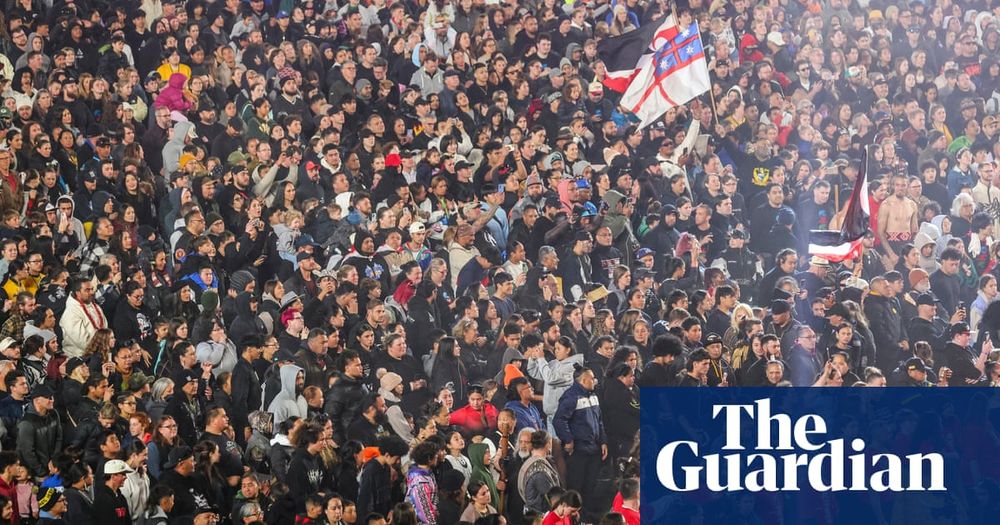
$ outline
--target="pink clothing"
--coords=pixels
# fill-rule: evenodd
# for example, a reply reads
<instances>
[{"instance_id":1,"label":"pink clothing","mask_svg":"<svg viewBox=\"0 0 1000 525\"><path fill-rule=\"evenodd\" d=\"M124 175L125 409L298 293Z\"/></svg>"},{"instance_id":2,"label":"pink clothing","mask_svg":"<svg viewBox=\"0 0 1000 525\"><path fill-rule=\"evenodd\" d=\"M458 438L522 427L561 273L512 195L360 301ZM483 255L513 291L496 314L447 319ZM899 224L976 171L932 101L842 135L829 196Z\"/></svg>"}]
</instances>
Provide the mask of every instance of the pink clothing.
<instances>
[{"instance_id":1,"label":"pink clothing","mask_svg":"<svg viewBox=\"0 0 1000 525\"><path fill-rule=\"evenodd\" d=\"M154 106L159 107L165 107L173 111L186 112L193 104L184 97L184 85L187 79L185 75L181 73L173 73L168 80L168 86L161 91L154 102Z\"/></svg>"}]
</instances>

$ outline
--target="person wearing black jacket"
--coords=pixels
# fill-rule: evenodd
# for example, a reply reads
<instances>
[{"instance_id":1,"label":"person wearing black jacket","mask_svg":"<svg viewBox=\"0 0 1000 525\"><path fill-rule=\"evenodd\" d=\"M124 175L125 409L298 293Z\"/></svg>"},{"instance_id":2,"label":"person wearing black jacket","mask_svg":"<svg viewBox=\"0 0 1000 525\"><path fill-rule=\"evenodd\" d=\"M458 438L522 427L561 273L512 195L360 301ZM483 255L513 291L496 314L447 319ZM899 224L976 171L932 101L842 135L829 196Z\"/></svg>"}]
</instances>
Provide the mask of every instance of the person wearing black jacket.
<instances>
[{"instance_id":1,"label":"person wearing black jacket","mask_svg":"<svg viewBox=\"0 0 1000 525\"><path fill-rule=\"evenodd\" d=\"M197 436L204 423L205 407L205 402L198 390L200 382L197 376L189 370L182 369L174 376L175 392L166 406L164 414L172 416L176 420L178 427L178 435L185 444L193 444L197 442Z\"/></svg>"},{"instance_id":2,"label":"person wearing black jacket","mask_svg":"<svg viewBox=\"0 0 1000 525\"><path fill-rule=\"evenodd\" d=\"M963 322L952 325L949 331L952 340L946 344L941 354L943 364L951 369L951 373L948 379L948 385L954 387L981 386L985 384L983 370L985 364L993 345L984 344L979 354L970 346L971 336L969 325Z\"/></svg>"},{"instance_id":3,"label":"person wearing black jacket","mask_svg":"<svg viewBox=\"0 0 1000 525\"><path fill-rule=\"evenodd\" d=\"M878 277L871 281L870 286L871 292L865 301L865 314L869 322L877 350L876 359L877 366L883 370L889 370L901 360L909 346L900 313L900 309L893 287L886 278ZM890 272L895 282L901 281L901 275L897 272Z\"/></svg>"},{"instance_id":4,"label":"person wearing black jacket","mask_svg":"<svg viewBox=\"0 0 1000 525\"><path fill-rule=\"evenodd\" d=\"M306 343L306 347L295 354L295 363L303 369L305 376L305 386L316 386L325 391L329 383L329 377L335 372L333 358L328 355L326 346L327 336L326 331L320 328L310 329Z\"/></svg>"},{"instance_id":5,"label":"person wearing black jacket","mask_svg":"<svg viewBox=\"0 0 1000 525\"><path fill-rule=\"evenodd\" d=\"M387 516L391 507L393 486L391 472L407 452L408 448L405 442L397 436L391 436L380 441L378 449L380 454L373 459L368 461L362 468L359 480L359 489L356 507L358 516L366 516L374 511Z\"/></svg>"},{"instance_id":6,"label":"person wearing black jacket","mask_svg":"<svg viewBox=\"0 0 1000 525\"><path fill-rule=\"evenodd\" d=\"M941 351L947 342L946 324L944 320L936 316L937 308L937 302L933 294L925 293L916 296L917 316L910 319L907 328L909 339L913 345L921 341L927 342L936 351ZM951 319L956 323L961 319L957 312Z\"/></svg>"},{"instance_id":7,"label":"person wearing black jacket","mask_svg":"<svg viewBox=\"0 0 1000 525\"><path fill-rule=\"evenodd\" d=\"M962 255L957 249L947 248L940 255L940 268L930 275L931 288L945 312L946 316L950 316L956 312L961 295L960 281L958 277L959 269L962 259Z\"/></svg>"},{"instance_id":8,"label":"person wearing black jacket","mask_svg":"<svg viewBox=\"0 0 1000 525\"><path fill-rule=\"evenodd\" d=\"M232 404L231 423L235 431L237 441L244 447L248 438L250 425L248 417L250 412L261 409L261 380L253 365L254 361L261 357L263 344L261 338L255 335L251 335L244 338L241 342L242 347L241 358L234 367L230 380Z\"/></svg>"},{"instance_id":9,"label":"person wearing black jacket","mask_svg":"<svg viewBox=\"0 0 1000 525\"><path fill-rule=\"evenodd\" d=\"M111 460L104 465L103 476L103 482L94 486L93 521L102 525L131 525L131 518L125 497L121 494L120 490L126 479L126 475L134 470L121 460Z\"/></svg>"},{"instance_id":10,"label":"person wearing black jacket","mask_svg":"<svg viewBox=\"0 0 1000 525\"><path fill-rule=\"evenodd\" d=\"M415 413L429 401L433 396L430 391L429 379L425 373L422 365L415 356L407 355L406 346L408 337L397 332L386 336L383 344L385 349L375 355L375 367L376 371L381 368L399 375L403 380L404 389L401 398L404 411Z\"/></svg>"},{"instance_id":11,"label":"person wearing black jacket","mask_svg":"<svg viewBox=\"0 0 1000 525\"><path fill-rule=\"evenodd\" d=\"M359 414L361 400L369 393L368 388L363 381L363 370L360 358L357 353L351 350L347 350L340 354L342 371L338 373L338 379L327 395L324 410L330 417L333 424L334 434L333 438L335 442L342 444L345 440L347 428Z\"/></svg>"},{"instance_id":12,"label":"person wearing black jacket","mask_svg":"<svg viewBox=\"0 0 1000 525\"><path fill-rule=\"evenodd\" d=\"M609 455L613 458L627 457L633 445L639 429L639 410L640 406L638 389L634 386L636 377L635 372L627 363L620 363L607 373L607 380L601 401L602 412L605 418L605 426L609 449Z\"/></svg>"},{"instance_id":13,"label":"person wearing black jacket","mask_svg":"<svg viewBox=\"0 0 1000 525\"><path fill-rule=\"evenodd\" d=\"M412 342L413 357L420 359L429 353L432 347L431 333L436 329L440 329L442 320L437 310L436 300L437 296L437 287L429 280L423 280L416 287L414 295L407 304L409 321L407 328L408 340Z\"/></svg>"}]
</instances>

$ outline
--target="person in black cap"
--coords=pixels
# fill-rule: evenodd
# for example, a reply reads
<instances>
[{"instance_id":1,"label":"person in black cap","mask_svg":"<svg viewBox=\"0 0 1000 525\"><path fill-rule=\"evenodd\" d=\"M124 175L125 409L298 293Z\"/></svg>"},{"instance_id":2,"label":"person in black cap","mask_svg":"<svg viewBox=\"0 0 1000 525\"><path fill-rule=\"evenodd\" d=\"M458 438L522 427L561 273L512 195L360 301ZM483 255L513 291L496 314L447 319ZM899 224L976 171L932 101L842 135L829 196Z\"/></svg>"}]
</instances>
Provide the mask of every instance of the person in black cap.
<instances>
[{"instance_id":1,"label":"person in black cap","mask_svg":"<svg viewBox=\"0 0 1000 525\"><path fill-rule=\"evenodd\" d=\"M678 371L683 369L685 360L683 356L684 346L681 340L672 334L667 334L657 337L653 342L651 351L654 358L644 367L638 382L640 387L656 387L675 386Z\"/></svg>"},{"instance_id":2,"label":"person in black cap","mask_svg":"<svg viewBox=\"0 0 1000 525\"><path fill-rule=\"evenodd\" d=\"M771 313L764 321L764 328L766 333L772 333L778 336L781 343L781 349L786 354L790 349L796 336L797 328L801 324L792 317L792 306L788 301L776 299L771 302Z\"/></svg>"},{"instance_id":3,"label":"person in black cap","mask_svg":"<svg viewBox=\"0 0 1000 525\"><path fill-rule=\"evenodd\" d=\"M977 351L970 346L971 340L971 333L969 325L963 322L951 324L949 331L950 340L939 354L941 363L945 365L951 370L951 375L947 378L949 386L985 386L985 364L993 348L989 341L981 346L981 350Z\"/></svg>"},{"instance_id":4,"label":"person in black cap","mask_svg":"<svg viewBox=\"0 0 1000 525\"><path fill-rule=\"evenodd\" d=\"M559 273L563 280L563 293L567 301L575 301L584 297L586 290L586 284L590 279L592 272L591 261L589 255L593 246L593 240L589 232L583 231L577 231L574 237L574 242L571 249L559 263Z\"/></svg>"},{"instance_id":5,"label":"person in black cap","mask_svg":"<svg viewBox=\"0 0 1000 525\"><path fill-rule=\"evenodd\" d=\"M181 369L174 376L175 393L170 399L163 414L172 416L176 420L178 427L178 435L185 444L191 444L196 443L199 430L204 426L205 402L202 394L199 390L200 379L191 370Z\"/></svg>"},{"instance_id":6,"label":"person in black cap","mask_svg":"<svg viewBox=\"0 0 1000 525\"><path fill-rule=\"evenodd\" d=\"M17 448L18 456L33 478L42 478L49 474L49 462L57 453L62 445L63 438L61 422L54 405L55 391L47 384L42 384L35 387L31 393L31 402L25 411L23 419L17 425Z\"/></svg>"},{"instance_id":7,"label":"person in black cap","mask_svg":"<svg viewBox=\"0 0 1000 525\"><path fill-rule=\"evenodd\" d=\"M732 371L730 366L726 360L722 358L724 353L723 340L717 333L709 333L705 340L704 347L708 353L710 358L709 369L707 375L707 385L713 387L721 385L726 386L730 385L729 380L732 376Z\"/></svg>"},{"instance_id":8,"label":"person in black cap","mask_svg":"<svg viewBox=\"0 0 1000 525\"><path fill-rule=\"evenodd\" d=\"M902 367L906 374L906 376L900 384L893 386L920 387L931 387L936 386L928 380L928 369L923 360L918 357L911 357L904 362ZM947 380L942 378L939 383L940 386L947 386Z\"/></svg>"},{"instance_id":9,"label":"person in black cap","mask_svg":"<svg viewBox=\"0 0 1000 525\"><path fill-rule=\"evenodd\" d=\"M912 345L920 341L928 342L936 353L942 351L950 336L947 332L949 326L948 322L937 316L938 307L937 300L930 292L915 296L917 315L911 319L907 325L907 332ZM954 324L960 321L958 312L951 318Z\"/></svg>"},{"instance_id":10,"label":"person in black cap","mask_svg":"<svg viewBox=\"0 0 1000 525\"><path fill-rule=\"evenodd\" d=\"M170 515L177 516L187 516L193 514L199 507L201 502L207 502L208 500L203 488L198 484L193 476L195 468L195 463L192 448L182 445L173 448L170 452L161 477L159 483L170 487L174 492L174 507Z\"/></svg>"}]
</instances>

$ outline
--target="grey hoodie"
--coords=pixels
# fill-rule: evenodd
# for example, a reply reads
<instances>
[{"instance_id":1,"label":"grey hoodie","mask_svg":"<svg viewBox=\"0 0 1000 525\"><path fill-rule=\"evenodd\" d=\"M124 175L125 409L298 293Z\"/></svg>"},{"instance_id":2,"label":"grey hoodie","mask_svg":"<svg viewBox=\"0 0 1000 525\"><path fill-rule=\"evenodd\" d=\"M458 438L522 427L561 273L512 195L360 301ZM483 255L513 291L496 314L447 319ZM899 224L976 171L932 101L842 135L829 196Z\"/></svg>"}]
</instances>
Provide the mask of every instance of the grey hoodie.
<instances>
[{"instance_id":1,"label":"grey hoodie","mask_svg":"<svg viewBox=\"0 0 1000 525\"><path fill-rule=\"evenodd\" d=\"M303 372L303 368L288 363L280 369L281 390L274 398L269 406L268 411L274 414L274 426L276 427L282 422L290 417L295 416L302 418L306 417L308 408L304 397L296 393L296 377L298 373Z\"/></svg>"},{"instance_id":2,"label":"grey hoodie","mask_svg":"<svg viewBox=\"0 0 1000 525\"><path fill-rule=\"evenodd\" d=\"M179 169L179 161L185 145L185 141L188 133L195 125L189 121L181 121L174 125L172 137L163 148L162 153L164 170L167 175Z\"/></svg>"}]
</instances>

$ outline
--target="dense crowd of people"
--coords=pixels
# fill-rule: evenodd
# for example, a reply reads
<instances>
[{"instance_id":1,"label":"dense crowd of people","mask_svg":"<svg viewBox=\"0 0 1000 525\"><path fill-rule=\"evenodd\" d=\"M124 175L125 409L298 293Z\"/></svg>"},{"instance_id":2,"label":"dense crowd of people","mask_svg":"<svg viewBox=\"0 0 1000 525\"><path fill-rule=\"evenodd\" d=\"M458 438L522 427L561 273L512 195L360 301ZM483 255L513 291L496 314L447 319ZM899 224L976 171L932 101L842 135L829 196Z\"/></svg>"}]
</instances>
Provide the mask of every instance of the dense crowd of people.
<instances>
[{"instance_id":1,"label":"dense crowd of people","mask_svg":"<svg viewBox=\"0 0 1000 525\"><path fill-rule=\"evenodd\" d=\"M18 524L513 524L639 524L639 393L641 386L997 386L1000 369L991 334L1000 328L1000 312L990 308L998 293L1000 158L1000 5L982 0L805 0L648 2L644 0L342 0L6 0L0 14L0 425L0 522ZM641 128L602 81L606 74L600 42L657 22L669 12L684 30L698 24L713 85L709 93ZM868 177L870 228L859 255L839 262L807 254L811 230L840 230L858 174ZM822 523L857 512L859 522L889 522L877 501L797 510L799 518ZM755 524L745 503L676 509L677 524L711 517Z\"/></svg>"}]
</instances>

